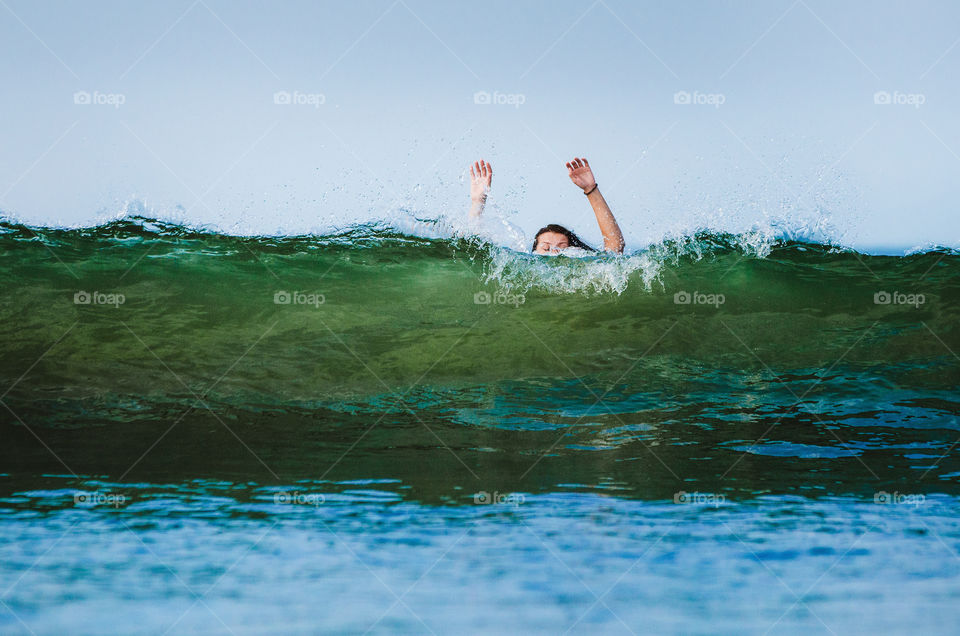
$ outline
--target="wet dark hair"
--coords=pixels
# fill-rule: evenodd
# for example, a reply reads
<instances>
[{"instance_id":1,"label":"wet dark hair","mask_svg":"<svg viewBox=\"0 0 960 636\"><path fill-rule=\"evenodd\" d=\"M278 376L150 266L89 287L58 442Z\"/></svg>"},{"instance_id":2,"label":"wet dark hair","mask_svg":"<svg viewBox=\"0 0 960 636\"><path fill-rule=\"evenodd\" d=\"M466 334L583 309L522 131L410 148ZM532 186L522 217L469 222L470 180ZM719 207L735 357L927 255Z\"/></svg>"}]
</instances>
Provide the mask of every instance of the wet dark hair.
<instances>
[{"instance_id":1,"label":"wet dark hair","mask_svg":"<svg viewBox=\"0 0 960 636\"><path fill-rule=\"evenodd\" d=\"M535 253L538 244L540 235L547 232L552 232L564 235L567 239L570 247L579 248L588 251L595 252L596 250L588 245L581 241L577 235L564 227L556 224L550 224L537 231L533 242L532 249Z\"/></svg>"}]
</instances>

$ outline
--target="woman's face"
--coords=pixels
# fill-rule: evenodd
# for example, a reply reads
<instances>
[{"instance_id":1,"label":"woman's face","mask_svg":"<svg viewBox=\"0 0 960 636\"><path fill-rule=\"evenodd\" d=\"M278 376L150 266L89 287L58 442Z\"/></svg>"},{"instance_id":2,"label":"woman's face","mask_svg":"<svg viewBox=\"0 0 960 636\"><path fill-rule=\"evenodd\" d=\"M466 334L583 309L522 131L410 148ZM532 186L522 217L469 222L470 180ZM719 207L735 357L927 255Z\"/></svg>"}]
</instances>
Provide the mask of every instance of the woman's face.
<instances>
[{"instance_id":1,"label":"woman's face","mask_svg":"<svg viewBox=\"0 0 960 636\"><path fill-rule=\"evenodd\" d=\"M541 234L538 239L535 253L544 254L555 254L569 247L569 241L565 235L557 232L548 231Z\"/></svg>"}]
</instances>

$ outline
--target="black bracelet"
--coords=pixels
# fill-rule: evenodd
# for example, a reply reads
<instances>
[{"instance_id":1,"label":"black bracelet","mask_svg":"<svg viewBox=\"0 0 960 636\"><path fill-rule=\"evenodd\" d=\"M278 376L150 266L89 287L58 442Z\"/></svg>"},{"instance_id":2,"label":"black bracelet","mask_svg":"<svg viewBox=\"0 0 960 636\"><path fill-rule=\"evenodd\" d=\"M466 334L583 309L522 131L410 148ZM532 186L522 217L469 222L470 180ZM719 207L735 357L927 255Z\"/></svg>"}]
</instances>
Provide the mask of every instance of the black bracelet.
<instances>
[{"instance_id":1,"label":"black bracelet","mask_svg":"<svg viewBox=\"0 0 960 636\"><path fill-rule=\"evenodd\" d=\"M585 191L584 194L587 195L591 194L593 191L597 189L598 185L596 182L593 187L588 191Z\"/></svg>"}]
</instances>

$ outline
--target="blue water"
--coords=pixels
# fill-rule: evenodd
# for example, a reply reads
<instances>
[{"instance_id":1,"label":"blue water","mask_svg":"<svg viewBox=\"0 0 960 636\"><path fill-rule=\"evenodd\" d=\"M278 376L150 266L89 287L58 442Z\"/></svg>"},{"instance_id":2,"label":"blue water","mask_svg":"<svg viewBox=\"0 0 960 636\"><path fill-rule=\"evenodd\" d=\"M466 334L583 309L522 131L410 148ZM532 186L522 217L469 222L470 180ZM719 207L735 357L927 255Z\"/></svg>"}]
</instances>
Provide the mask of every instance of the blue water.
<instances>
[{"instance_id":1,"label":"blue water","mask_svg":"<svg viewBox=\"0 0 960 636\"><path fill-rule=\"evenodd\" d=\"M197 482L166 492L127 490L130 499L121 509L59 509L74 493L70 489L25 493L13 503L18 508L29 502L36 510L4 513L2 557L8 611L2 624L5 633L184 633L473 633L500 630L559 633L903 633L923 626L922 633L953 633L960 611L958 502L952 497L932 496L917 504L878 504L842 498L758 497L748 502L689 503L631 501L596 492L517 496L512 503L442 506L411 504L373 484L360 484L321 503L275 504L273 492L252 493L246 502L230 494L248 490L236 484ZM322 495L323 488L304 485L301 496Z\"/></svg>"}]
</instances>

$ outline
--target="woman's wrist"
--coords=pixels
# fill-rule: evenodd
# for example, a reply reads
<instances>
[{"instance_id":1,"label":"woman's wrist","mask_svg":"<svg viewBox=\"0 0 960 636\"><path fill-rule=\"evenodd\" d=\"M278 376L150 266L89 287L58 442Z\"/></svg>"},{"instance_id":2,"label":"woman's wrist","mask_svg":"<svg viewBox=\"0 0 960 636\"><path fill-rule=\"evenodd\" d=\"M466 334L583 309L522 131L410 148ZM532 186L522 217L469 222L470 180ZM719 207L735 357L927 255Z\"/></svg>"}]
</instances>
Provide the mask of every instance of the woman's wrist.
<instances>
[{"instance_id":1,"label":"woman's wrist","mask_svg":"<svg viewBox=\"0 0 960 636\"><path fill-rule=\"evenodd\" d=\"M584 194L588 196L594 192L598 189L598 185L596 182L589 188L587 188L583 190Z\"/></svg>"}]
</instances>

